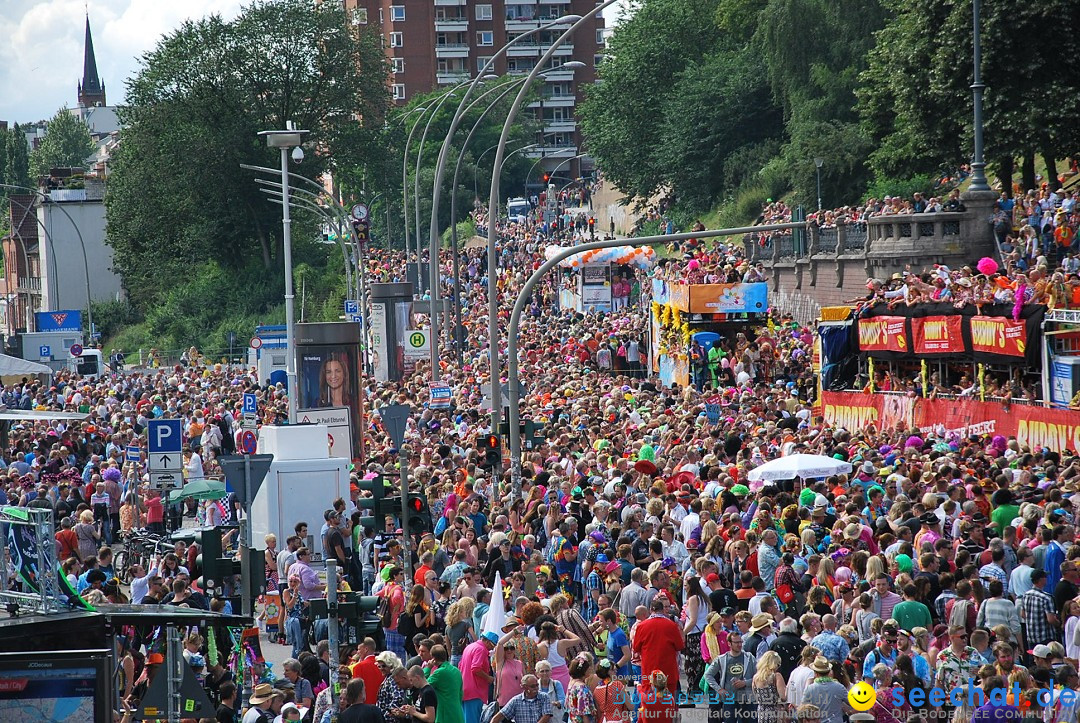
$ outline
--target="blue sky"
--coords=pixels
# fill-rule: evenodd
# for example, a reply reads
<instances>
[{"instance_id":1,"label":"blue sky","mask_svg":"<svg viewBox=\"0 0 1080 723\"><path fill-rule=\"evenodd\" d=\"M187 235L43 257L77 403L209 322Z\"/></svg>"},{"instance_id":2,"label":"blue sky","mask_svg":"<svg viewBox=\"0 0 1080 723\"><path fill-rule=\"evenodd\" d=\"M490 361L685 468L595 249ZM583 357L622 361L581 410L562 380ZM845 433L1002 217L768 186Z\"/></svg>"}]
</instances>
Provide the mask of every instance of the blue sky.
<instances>
[{"instance_id":1,"label":"blue sky","mask_svg":"<svg viewBox=\"0 0 1080 723\"><path fill-rule=\"evenodd\" d=\"M77 87L82 71L85 14L89 12L99 72L105 82L109 104L123 101L125 80L135 72L140 56L152 48L160 36L176 28L186 19L217 13L227 18L235 16L244 3L240 0L0 0L0 50L0 120L19 123L48 119L63 105L74 106L77 101ZM612 19L615 14L609 10L605 15Z\"/></svg>"}]
</instances>

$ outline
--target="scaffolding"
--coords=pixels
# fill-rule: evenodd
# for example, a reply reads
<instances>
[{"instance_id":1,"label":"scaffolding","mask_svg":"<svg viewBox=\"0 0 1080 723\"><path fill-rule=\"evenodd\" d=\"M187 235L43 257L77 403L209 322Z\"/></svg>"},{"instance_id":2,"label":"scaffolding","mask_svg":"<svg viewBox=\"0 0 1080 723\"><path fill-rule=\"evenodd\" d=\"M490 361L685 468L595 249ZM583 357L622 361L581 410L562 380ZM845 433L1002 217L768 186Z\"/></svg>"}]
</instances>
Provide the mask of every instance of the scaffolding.
<instances>
[{"instance_id":1,"label":"scaffolding","mask_svg":"<svg viewBox=\"0 0 1080 723\"><path fill-rule=\"evenodd\" d=\"M7 533L3 552L0 556L0 599L8 609L25 609L29 612L48 614L71 610L66 594L60 588L55 550L55 525L52 509L5 506L0 509L0 522ZM11 536L29 532L33 537L33 546L25 550L31 558L14 571L22 580L28 592L18 592L9 588L11 553L12 549ZM28 569L33 573L28 577L25 573ZM20 556L25 552L19 549Z\"/></svg>"}]
</instances>

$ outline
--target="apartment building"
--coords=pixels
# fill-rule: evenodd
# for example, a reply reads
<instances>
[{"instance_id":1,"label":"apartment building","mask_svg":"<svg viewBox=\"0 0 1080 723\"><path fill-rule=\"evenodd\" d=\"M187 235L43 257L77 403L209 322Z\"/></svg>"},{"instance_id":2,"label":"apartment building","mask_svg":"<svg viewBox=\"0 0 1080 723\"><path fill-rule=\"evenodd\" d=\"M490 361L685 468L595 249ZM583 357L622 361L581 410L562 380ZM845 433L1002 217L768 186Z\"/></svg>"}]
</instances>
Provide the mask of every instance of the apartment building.
<instances>
[{"instance_id":1,"label":"apartment building","mask_svg":"<svg viewBox=\"0 0 1080 723\"><path fill-rule=\"evenodd\" d=\"M378 23L382 29L386 53L392 64L392 91L396 103L405 104L412 96L473 79L500 47L515 37L569 14L583 15L596 8L597 0L491 0L485 3L474 0L345 0L346 8L360 10L361 22ZM554 69L570 61L580 61L586 67L545 73L540 100L529 105L542 121L543 137L536 140L544 146L527 153L549 171L556 169L556 182L576 178L592 169L591 158L578 157L581 139L574 112L584 87L594 82L604 43L604 19L598 15L558 48L549 65ZM494 74L527 74L570 24L554 26L517 43L494 65Z\"/></svg>"}]
</instances>

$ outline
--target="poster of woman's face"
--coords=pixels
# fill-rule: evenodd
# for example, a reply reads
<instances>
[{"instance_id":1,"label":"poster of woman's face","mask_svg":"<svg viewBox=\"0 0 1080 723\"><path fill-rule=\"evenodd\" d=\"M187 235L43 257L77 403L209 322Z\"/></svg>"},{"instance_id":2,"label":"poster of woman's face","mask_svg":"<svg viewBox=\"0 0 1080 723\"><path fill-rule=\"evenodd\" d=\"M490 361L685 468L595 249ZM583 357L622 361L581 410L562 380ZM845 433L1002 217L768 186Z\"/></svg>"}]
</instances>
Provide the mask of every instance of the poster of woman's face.
<instances>
[{"instance_id":1,"label":"poster of woman's face","mask_svg":"<svg viewBox=\"0 0 1080 723\"><path fill-rule=\"evenodd\" d=\"M301 348L300 355L299 381L300 393L298 404L299 409L348 408L353 437L358 438L359 422L359 383L360 371L358 346L344 345L321 345ZM353 449L358 449L358 439L353 439Z\"/></svg>"}]
</instances>

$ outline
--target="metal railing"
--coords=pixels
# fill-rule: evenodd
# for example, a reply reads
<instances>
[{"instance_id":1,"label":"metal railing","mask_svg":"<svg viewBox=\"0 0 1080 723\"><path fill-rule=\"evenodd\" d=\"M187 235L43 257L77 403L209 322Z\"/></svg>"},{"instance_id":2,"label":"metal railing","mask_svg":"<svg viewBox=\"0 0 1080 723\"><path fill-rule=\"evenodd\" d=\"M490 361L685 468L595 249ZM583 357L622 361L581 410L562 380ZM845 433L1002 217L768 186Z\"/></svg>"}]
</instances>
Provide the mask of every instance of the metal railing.
<instances>
[{"instance_id":1,"label":"metal railing","mask_svg":"<svg viewBox=\"0 0 1080 723\"><path fill-rule=\"evenodd\" d=\"M868 232L865 226L857 225L844 227L844 240L843 253L860 253L865 250L868 237Z\"/></svg>"},{"instance_id":2,"label":"metal railing","mask_svg":"<svg viewBox=\"0 0 1080 723\"><path fill-rule=\"evenodd\" d=\"M777 246L777 258L783 258L796 257L796 252L793 234L784 234L773 237L773 241Z\"/></svg>"},{"instance_id":3,"label":"metal railing","mask_svg":"<svg viewBox=\"0 0 1080 723\"><path fill-rule=\"evenodd\" d=\"M835 254L839 241L839 230L834 227L830 228L823 228L818 231L818 242L817 253L824 253Z\"/></svg>"}]
</instances>

